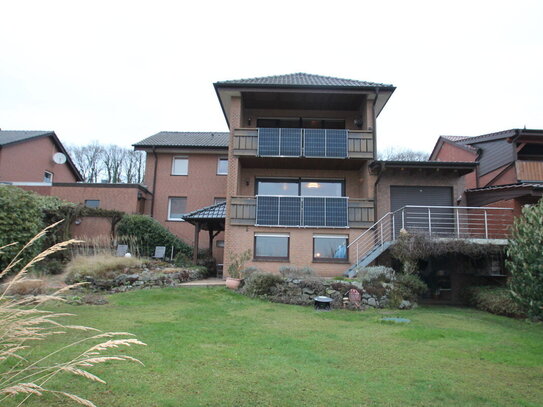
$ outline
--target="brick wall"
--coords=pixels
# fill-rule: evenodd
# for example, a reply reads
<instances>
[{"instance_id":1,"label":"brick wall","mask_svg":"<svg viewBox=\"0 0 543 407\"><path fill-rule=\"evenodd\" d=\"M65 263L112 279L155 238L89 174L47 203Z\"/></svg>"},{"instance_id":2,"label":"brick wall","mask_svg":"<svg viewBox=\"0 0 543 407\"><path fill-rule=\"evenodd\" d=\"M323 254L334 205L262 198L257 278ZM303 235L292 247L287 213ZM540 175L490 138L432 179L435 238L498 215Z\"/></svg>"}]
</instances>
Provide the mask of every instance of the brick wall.
<instances>
[{"instance_id":1,"label":"brick wall","mask_svg":"<svg viewBox=\"0 0 543 407\"><path fill-rule=\"evenodd\" d=\"M288 265L299 267L311 267L317 275L326 277L339 276L345 272L356 259L356 250L349 250L349 261L344 263L326 263L313 261L313 234L323 235L327 234L332 235L347 235L350 243L364 231L357 229L321 229L317 228L313 229L305 228L270 228L250 226L237 226L227 225L228 237L228 253L233 253L238 254L250 249L254 256L254 233L270 233L289 234L289 261L258 261L252 260L246 263L245 267L254 266L265 272L279 273L280 267ZM225 262L225 275L229 262Z\"/></svg>"},{"instance_id":2,"label":"brick wall","mask_svg":"<svg viewBox=\"0 0 543 407\"><path fill-rule=\"evenodd\" d=\"M439 161L460 162L475 162L477 157L476 152L471 152L447 142L443 142L442 146L438 152L435 156L435 160ZM477 188L476 177L476 171L471 172L465 176L466 182L466 189Z\"/></svg>"}]
</instances>

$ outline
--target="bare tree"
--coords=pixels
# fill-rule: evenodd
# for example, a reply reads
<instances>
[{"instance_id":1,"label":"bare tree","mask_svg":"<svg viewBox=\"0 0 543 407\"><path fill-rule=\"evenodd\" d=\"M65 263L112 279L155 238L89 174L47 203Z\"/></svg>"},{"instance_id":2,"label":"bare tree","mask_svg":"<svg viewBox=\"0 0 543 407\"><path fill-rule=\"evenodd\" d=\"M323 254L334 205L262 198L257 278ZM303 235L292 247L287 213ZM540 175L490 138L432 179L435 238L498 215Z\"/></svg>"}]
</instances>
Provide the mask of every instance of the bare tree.
<instances>
[{"instance_id":1,"label":"bare tree","mask_svg":"<svg viewBox=\"0 0 543 407\"><path fill-rule=\"evenodd\" d=\"M144 157L144 153L140 151L127 150L125 156L123 163L123 172L125 179L127 183L139 183L143 182L144 171L145 167Z\"/></svg>"},{"instance_id":2,"label":"bare tree","mask_svg":"<svg viewBox=\"0 0 543 407\"><path fill-rule=\"evenodd\" d=\"M82 175L85 182L95 183L99 182L118 183L139 183L143 182L145 167L145 156L143 152L133 150L115 145L102 146L95 141L90 144L85 146L73 146L67 147L72 160Z\"/></svg>"},{"instance_id":3,"label":"bare tree","mask_svg":"<svg viewBox=\"0 0 543 407\"><path fill-rule=\"evenodd\" d=\"M103 160L107 183L118 183L122 182L122 172L123 162L125 159L127 149L125 149L116 145L109 145L104 148Z\"/></svg>"},{"instance_id":4,"label":"bare tree","mask_svg":"<svg viewBox=\"0 0 543 407\"><path fill-rule=\"evenodd\" d=\"M428 161L429 154L423 151L412 150L405 148L401 148L389 147L383 151L378 153L378 160L397 161Z\"/></svg>"},{"instance_id":5,"label":"bare tree","mask_svg":"<svg viewBox=\"0 0 543 407\"><path fill-rule=\"evenodd\" d=\"M84 181L93 183L98 182L101 173L103 169L103 159L104 149L97 141L93 141L91 144L84 146L71 146L67 148L73 161L83 177Z\"/></svg>"}]
</instances>

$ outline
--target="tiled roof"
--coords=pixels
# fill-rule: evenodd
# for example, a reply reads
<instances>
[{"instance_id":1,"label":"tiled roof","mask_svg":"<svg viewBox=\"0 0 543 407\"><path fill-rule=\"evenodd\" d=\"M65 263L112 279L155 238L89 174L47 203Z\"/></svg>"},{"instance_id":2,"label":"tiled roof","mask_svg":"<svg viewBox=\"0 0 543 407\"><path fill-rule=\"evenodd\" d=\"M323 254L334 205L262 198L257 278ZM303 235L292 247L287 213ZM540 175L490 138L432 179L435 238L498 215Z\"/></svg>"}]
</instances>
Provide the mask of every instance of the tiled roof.
<instances>
[{"instance_id":1,"label":"tiled roof","mask_svg":"<svg viewBox=\"0 0 543 407\"><path fill-rule=\"evenodd\" d=\"M543 183L519 183L515 184L510 184L502 185L490 186L479 188L469 189L465 192L474 192L485 191L500 190L523 189L543 189Z\"/></svg>"},{"instance_id":2,"label":"tiled roof","mask_svg":"<svg viewBox=\"0 0 543 407\"><path fill-rule=\"evenodd\" d=\"M222 81L215 83L215 86L233 86L237 85L244 86L270 86L303 87L345 87L349 88L372 87L384 87L395 88L390 84L376 83L372 82L332 77L303 73L295 73L291 74L262 77Z\"/></svg>"},{"instance_id":3,"label":"tiled roof","mask_svg":"<svg viewBox=\"0 0 543 407\"><path fill-rule=\"evenodd\" d=\"M494 140L503 139L515 136L517 133L517 129L508 130L497 132L487 134L473 137L464 137L455 141L465 145Z\"/></svg>"},{"instance_id":4,"label":"tiled roof","mask_svg":"<svg viewBox=\"0 0 543 407\"><path fill-rule=\"evenodd\" d=\"M160 132L134 144L135 147L150 147L154 146L173 147L205 147L228 148L229 132Z\"/></svg>"},{"instance_id":5,"label":"tiled roof","mask_svg":"<svg viewBox=\"0 0 543 407\"><path fill-rule=\"evenodd\" d=\"M184 220L201 219L225 219L226 211L226 202L221 202L216 204L199 209L186 214L183 217Z\"/></svg>"},{"instance_id":6,"label":"tiled roof","mask_svg":"<svg viewBox=\"0 0 543 407\"><path fill-rule=\"evenodd\" d=\"M47 135L51 135L54 133L51 131L38 131L16 130L0 130L0 146L6 145L23 141L30 139Z\"/></svg>"},{"instance_id":7,"label":"tiled roof","mask_svg":"<svg viewBox=\"0 0 543 407\"><path fill-rule=\"evenodd\" d=\"M464 136L450 136L444 135L440 137L442 137L448 140L455 142L463 140L470 137Z\"/></svg>"}]
</instances>

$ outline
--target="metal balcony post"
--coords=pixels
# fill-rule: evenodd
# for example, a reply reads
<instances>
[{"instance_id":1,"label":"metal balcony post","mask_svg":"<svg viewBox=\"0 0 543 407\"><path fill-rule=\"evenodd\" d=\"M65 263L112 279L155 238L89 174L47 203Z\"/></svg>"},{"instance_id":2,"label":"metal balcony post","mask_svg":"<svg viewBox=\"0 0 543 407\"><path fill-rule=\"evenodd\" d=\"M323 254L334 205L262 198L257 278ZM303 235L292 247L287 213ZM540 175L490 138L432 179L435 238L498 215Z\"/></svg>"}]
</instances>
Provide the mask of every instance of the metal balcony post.
<instances>
[{"instance_id":1,"label":"metal balcony post","mask_svg":"<svg viewBox=\"0 0 543 407\"><path fill-rule=\"evenodd\" d=\"M394 242L395 238L395 216L394 214L390 215L392 216L392 239Z\"/></svg>"},{"instance_id":2,"label":"metal balcony post","mask_svg":"<svg viewBox=\"0 0 543 407\"><path fill-rule=\"evenodd\" d=\"M432 209L428 208L428 222L429 234L430 238L432 236L432 232L431 217L431 210Z\"/></svg>"},{"instance_id":3,"label":"metal balcony post","mask_svg":"<svg viewBox=\"0 0 543 407\"><path fill-rule=\"evenodd\" d=\"M488 225L487 214L487 210L484 210L484 214L485 228L485 239L488 239Z\"/></svg>"},{"instance_id":4,"label":"metal balcony post","mask_svg":"<svg viewBox=\"0 0 543 407\"><path fill-rule=\"evenodd\" d=\"M401 216L402 214L402 229L406 230L405 229L405 209L406 208L402 209Z\"/></svg>"},{"instance_id":5,"label":"metal balcony post","mask_svg":"<svg viewBox=\"0 0 543 407\"><path fill-rule=\"evenodd\" d=\"M383 224L381 221L380 230L380 237L381 245L383 245Z\"/></svg>"},{"instance_id":6,"label":"metal balcony post","mask_svg":"<svg viewBox=\"0 0 543 407\"><path fill-rule=\"evenodd\" d=\"M456 222L457 238L460 238L460 227L459 218L458 209L455 209Z\"/></svg>"}]
</instances>

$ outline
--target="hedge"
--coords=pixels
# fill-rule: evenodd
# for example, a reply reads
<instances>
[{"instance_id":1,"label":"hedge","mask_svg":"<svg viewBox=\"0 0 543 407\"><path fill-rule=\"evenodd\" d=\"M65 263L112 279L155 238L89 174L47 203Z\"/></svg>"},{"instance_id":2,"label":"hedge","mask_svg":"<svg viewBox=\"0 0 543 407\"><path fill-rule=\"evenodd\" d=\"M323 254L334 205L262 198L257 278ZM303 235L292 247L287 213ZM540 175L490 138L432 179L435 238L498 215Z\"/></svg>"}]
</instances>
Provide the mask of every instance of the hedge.
<instances>
[{"instance_id":1,"label":"hedge","mask_svg":"<svg viewBox=\"0 0 543 407\"><path fill-rule=\"evenodd\" d=\"M146 215L126 215L118 222L116 232L118 237L130 237L137 240L139 247L140 255L149 257L153 255L156 246L166 246L168 251L172 246L174 249L174 255L181 253L188 257L192 257L192 248L169 231L156 220Z\"/></svg>"}]
</instances>

